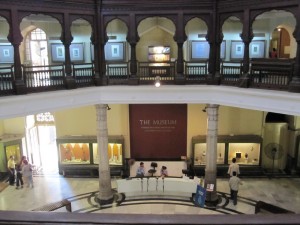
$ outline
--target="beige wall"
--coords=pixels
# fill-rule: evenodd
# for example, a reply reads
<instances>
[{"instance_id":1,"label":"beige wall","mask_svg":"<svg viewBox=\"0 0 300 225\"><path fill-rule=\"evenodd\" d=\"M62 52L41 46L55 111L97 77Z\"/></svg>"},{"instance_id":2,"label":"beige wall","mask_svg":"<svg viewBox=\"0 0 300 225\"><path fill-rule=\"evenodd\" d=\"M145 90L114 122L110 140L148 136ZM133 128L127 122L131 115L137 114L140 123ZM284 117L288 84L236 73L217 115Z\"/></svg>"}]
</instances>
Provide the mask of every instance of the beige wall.
<instances>
[{"instance_id":1,"label":"beige wall","mask_svg":"<svg viewBox=\"0 0 300 225\"><path fill-rule=\"evenodd\" d=\"M174 40L173 35L159 28L154 28L154 29L148 32L140 38L139 42L138 42L136 47L137 59L142 62L147 62L148 60L148 46L158 46L156 45L170 46L171 52L171 58L177 58L177 46Z\"/></svg>"},{"instance_id":2,"label":"beige wall","mask_svg":"<svg viewBox=\"0 0 300 225\"><path fill-rule=\"evenodd\" d=\"M3 120L0 120L0 136L4 134L4 127Z\"/></svg>"},{"instance_id":3,"label":"beige wall","mask_svg":"<svg viewBox=\"0 0 300 225\"><path fill-rule=\"evenodd\" d=\"M25 117L20 117L16 118L8 119L2 121L3 125L3 134L24 134L25 132Z\"/></svg>"},{"instance_id":4,"label":"beige wall","mask_svg":"<svg viewBox=\"0 0 300 225\"><path fill-rule=\"evenodd\" d=\"M263 112L230 107L220 106L219 111L219 134L224 135L235 134L233 135L244 134L253 134L260 135L262 134ZM96 110L94 106L89 106L80 108L61 111L55 113L56 126L57 132L57 137L61 137L67 135L96 135ZM108 127L108 135L123 135L125 140L125 156L130 158L130 142L129 119L129 105L121 104L123 105L110 105L111 110L107 111ZM189 104L188 107L187 143L187 155L190 155L192 150L192 142L191 144L192 137L199 135L205 135L207 128L207 114L201 110L206 106L203 104Z\"/></svg>"}]
</instances>

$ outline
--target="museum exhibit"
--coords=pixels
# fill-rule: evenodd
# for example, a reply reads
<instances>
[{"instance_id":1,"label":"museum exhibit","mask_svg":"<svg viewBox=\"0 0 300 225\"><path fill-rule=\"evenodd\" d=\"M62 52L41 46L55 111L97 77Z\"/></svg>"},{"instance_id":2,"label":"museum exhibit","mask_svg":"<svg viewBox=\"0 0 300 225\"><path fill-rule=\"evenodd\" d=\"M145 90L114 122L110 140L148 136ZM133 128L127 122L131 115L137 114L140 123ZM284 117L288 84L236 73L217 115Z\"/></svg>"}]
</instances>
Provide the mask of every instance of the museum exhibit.
<instances>
[{"instance_id":1,"label":"museum exhibit","mask_svg":"<svg viewBox=\"0 0 300 225\"><path fill-rule=\"evenodd\" d=\"M300 131L300 2L296 0L250 0L172 0L148 1L138 0L0 0L0 162L1 192L0 224L75 224L158 224L254 224L258 219L260 224L297 224L299 219ZM235 182L242 183L237 190L229 185L231 167L238 167L240 172ZM13 168L12 164L26 168L26 161L21 161L22 156L27 157L29 176L17 167ZM237 204L232 199L232 193L237 195ZM32 187L26 187L33 178ZM7 184L13 178L14 184ZM9 161L11 155L15 161Z\"/></svg>"}]
</instances>

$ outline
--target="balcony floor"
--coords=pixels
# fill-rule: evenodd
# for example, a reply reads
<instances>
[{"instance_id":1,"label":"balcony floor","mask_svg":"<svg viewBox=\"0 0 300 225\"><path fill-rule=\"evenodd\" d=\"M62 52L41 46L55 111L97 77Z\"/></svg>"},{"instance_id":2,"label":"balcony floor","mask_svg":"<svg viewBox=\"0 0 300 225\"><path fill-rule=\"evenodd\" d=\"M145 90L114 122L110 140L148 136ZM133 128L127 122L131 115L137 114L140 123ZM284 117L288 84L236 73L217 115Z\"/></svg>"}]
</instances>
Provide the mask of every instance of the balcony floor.
<instances>
[{"instance_id":1,"label":"balcony floor","mask_svg":"<svg viewBox=\"0 0 300 225\"><path fill-rule=\"evenodd\" d=\"M238 194L238 203L235 207L231 200L227 201L229 195L228 178L217 178L217 190L220 196L221 202L216 208L208 208L210 207L201 208L197 207L187 199L172 198L156 199L141 199L137 198L131 199L127 199L118 206L116 204L106 207L98 208L94 200L94 194L99 190L98 178L66 178L57 174L53 175L36 175L34 178L34 188L25 188L16 190L15 186L9 186L1 192L1 210L24 211L30 211L46 204L55 202L64 199L68 199L72 204L72 211L75 213L99 213L152 214L254 214L256 201L263 201L300 214L300 187L300 178L255 178L244 178L243 183ZM116 188L116 178L112 178L112 188ZM57 212L66 212L65 207L57 210Z\"/></svg>"}]
</instances>

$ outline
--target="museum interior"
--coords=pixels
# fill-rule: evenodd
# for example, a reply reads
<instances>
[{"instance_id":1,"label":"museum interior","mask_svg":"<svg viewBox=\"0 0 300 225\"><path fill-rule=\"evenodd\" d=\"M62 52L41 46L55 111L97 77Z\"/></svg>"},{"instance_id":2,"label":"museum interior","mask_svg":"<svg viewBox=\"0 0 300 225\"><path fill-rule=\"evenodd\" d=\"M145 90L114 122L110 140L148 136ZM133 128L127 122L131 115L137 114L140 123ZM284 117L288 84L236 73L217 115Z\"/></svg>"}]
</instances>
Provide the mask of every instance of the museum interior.
<instances>
[{"instance_id":1,"label":"museum interior","mask_svg":"<svg viewBox=\"0 0 300 225\"><path fill-rule=\"evenodd\" d=\"M34 0L10 1L4 0L0 7L0 176L3 184L8 177L7 161L12 155L17 163L24 155L32 165L34 180L42 187L42 179L54 178L63 183L63 179L81 179L84 187L78 187L79 182L61 186L54 184L47 200L43 200L32 193L25 197L21 195L23 203L30 197L40 201L39 206L54 202L49 198L62 188L71 189L54 197L60 204L50 204L53 210L40 210L60 212L57 217L59 222L84 224L94 222L99 224L114 223L111 217L103 215L101 223L95 217L68 215L63 219L66 212L62 211L64 195L75 196L98 190L100 198L108 183L112 184L115 204L123 206L140 193L142 202L153 198L164 199L175 193L178 198L195 202L197 184L210 181L212 168L213 173L214 193L206 196L206 210L210 208L210 198L218 197L218 209L222 208L236 213L235 217L218 217L222 224L252 224L256 218L263 224L271 224L277 221L287 224L298 224L299 212L287 215L292 209L282 204L277 195L272 195L271 199L264 198L264 210L283 213L280 218L276 215L272 218L254 215L243 220L240 214L256 214L259 197L254 204L246 192L247 204L233 209L226 193L229 166L235 157L241 170L240 178L247 181L243 188L252 189L248 181L259 182L286 179L277 185L284 186L291 182L293 196L285 196L296 206L299 202L300 148L300 3L296 0L279 1L211 0L200 1L168 0L156 1L134 0L38 1ZM41 224L56 223L47 213L31 217L34 206L31 202L22 210L15 206L8 207L8 198L14 198L13 189L7 187L0 192L6 195L0 208L0 223L13 224L21 222L17 215L22 215L25 223ZM215 224L214 213L197 211L193 214L177 209L182 218L174 216L167 220L155 213L135 212L145 214L147 222L140 220L132 224L155 224L158 220L165 224L173 224L182 219L182 224ZM72 202L72 211L84 212L83 208L99 204L90 200L96 196L93 192L85 203ZM146 179L135 178L140 161L145 163ZM116 211L116 224L130 224L131 215L123 221L121 215L126 211ZM160 179L160 169L163 165L168 167L169 179ZM194 216L199 214L206 214L201 222ZM274 191L272 184L265 183Z\"/></svg>"}]
</instances>

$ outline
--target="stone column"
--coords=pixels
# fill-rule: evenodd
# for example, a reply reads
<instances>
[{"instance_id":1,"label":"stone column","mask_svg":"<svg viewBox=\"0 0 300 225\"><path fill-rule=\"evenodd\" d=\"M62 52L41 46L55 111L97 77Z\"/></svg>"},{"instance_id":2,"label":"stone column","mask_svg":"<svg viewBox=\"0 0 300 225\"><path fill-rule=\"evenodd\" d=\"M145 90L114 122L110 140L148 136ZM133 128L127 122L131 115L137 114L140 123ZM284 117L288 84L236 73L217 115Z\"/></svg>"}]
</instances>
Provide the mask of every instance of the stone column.
<instances>
[{"instance_id":1,"label":"stone column","mask_svg":"<svg viewBox=\"0 0 300 225\"><path fill-rule=\"evenodd\" d=\"M111 186L111 182L110 171L108 156L108 139L107 116L107 105L105 104L99 104L94 107L96 107L97 133L98 152L99 164L99 193L95 200L101 205L112 203L113 199L113 194Z\"/></svg>"},{"instance_id":2,"label":"stone column","mask_svg":"<svg viewBox=\"0 0 300 225\"><path fill-rule=\"evenodd\" d=\"M209 192L207 190L206 195L206 202L210 204L213 204L218 202L218 198L216 190L216 181L217 167L216 169L217 163L217 148L218 126L218 105L210 104L209 103L206 107L207 117L207 132L206 143L207 147L206 156L205 180L205 189L207 186L207 184L213 184L214 186L213 191Z\"/></svg>"}]
</instances>

